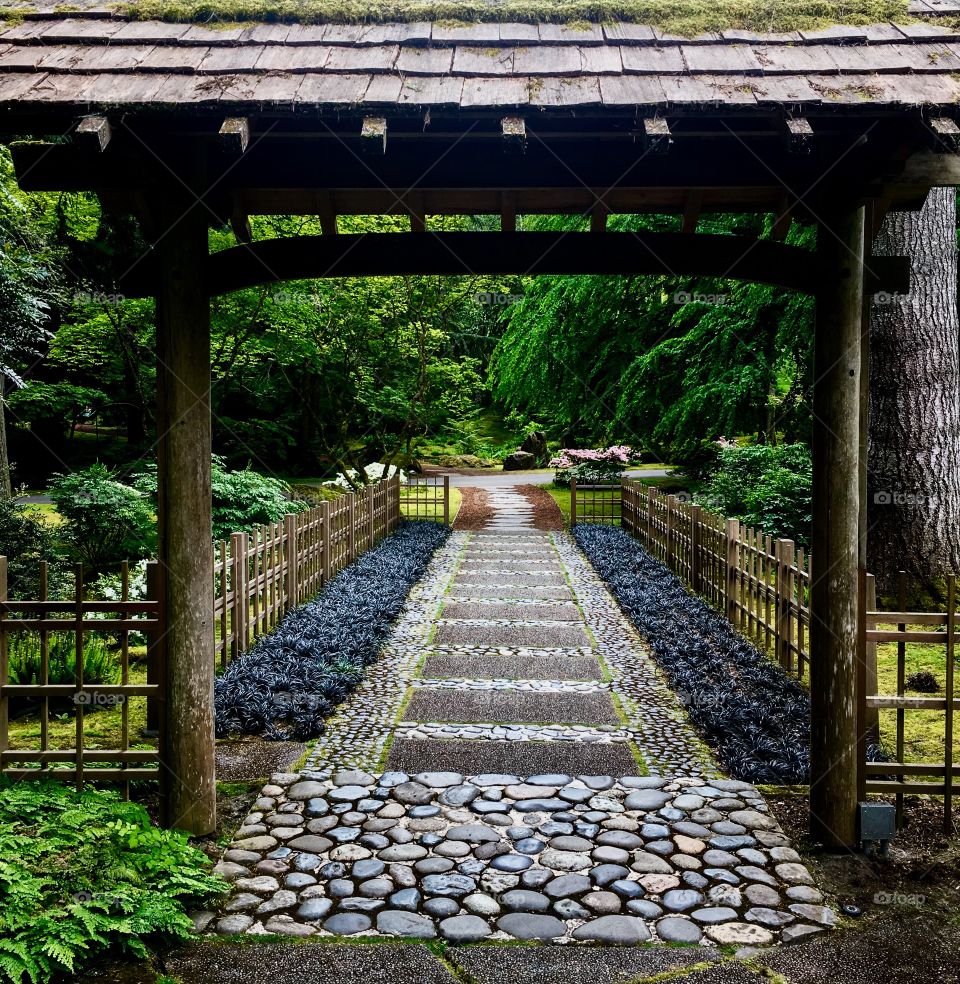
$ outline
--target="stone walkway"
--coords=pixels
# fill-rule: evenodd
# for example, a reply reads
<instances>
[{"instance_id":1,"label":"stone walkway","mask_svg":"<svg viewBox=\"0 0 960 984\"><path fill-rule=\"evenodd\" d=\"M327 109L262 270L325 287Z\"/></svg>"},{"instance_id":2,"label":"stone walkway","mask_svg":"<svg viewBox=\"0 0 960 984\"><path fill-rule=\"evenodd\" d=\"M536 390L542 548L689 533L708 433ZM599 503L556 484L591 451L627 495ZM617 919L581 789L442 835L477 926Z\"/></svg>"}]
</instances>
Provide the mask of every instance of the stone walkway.
<instances>
[{"instance_id":1,"label":"stone walkway","mask_svg":"<svg viewBox=\"0 0 960 984\"><path fill-rule=\"evenodd\" d=\"M453 943L492 940L585 941L619 944L647 942L760 945L808 936L837 921L755 788L724 777L688 723L675 696L658 674L646 647L568 535L529 529L523 496L504 488L493 497L497 515L490 530L453 534L413 593L380 659L314 747L302 772L272 776L218 868L236 887L221 916L199 921L220 933L442 938Z\"/></svg>"}]
</instances>

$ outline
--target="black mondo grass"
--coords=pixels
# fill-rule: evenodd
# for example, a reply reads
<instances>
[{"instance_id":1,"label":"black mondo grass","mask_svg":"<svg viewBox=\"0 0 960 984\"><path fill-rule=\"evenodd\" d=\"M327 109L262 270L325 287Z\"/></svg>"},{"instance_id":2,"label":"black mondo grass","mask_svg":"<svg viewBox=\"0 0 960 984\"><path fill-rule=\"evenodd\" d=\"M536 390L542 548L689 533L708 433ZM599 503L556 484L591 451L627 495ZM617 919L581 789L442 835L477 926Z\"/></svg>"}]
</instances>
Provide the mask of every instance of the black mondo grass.
<instances>
[{"instance_id":1,"label":"black mondo grass","mask_svg":"<svg viewBox=\"0 0 960 984\"><path fill-rule=\"evenodd\" d=\"M374 661L391 626L400 613L410 588L422 577L434 553L449 537L449 529L433 522L402 522L396 532L339 573L314 599L291 610L273 632L257 641L251 649L235 659L215 682L216 736L259 735L270 740L307 740L323 735L326 719L363 679L365 668Z\"/></svg>"},{"instance_id":2,"label":"black mondo grass","mask_svg":"<svg viewBox=\"0 0 960 984\"><path fill-rule=\"evenodd\" d=\"M615 596L621 608L649 644L656 662L666 675L694 723L717 754L719 762L733 777L755 783L785 784L806 782L809 774L810 700L804 689L746 639L704 601L690 594L681 582L665 565L650 556L641 545L619 528L577 524L572 531L576 541Z\"/></svg>"}]
</instances>

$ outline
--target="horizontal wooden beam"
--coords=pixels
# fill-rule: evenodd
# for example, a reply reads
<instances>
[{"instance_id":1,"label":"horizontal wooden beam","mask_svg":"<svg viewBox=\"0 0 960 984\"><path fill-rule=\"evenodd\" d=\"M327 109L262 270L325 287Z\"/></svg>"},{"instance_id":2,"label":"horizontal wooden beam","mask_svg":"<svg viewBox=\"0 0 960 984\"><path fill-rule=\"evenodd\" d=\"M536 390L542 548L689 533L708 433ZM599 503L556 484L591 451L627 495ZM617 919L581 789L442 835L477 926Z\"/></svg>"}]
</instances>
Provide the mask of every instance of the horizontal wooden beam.
<instances>
[{"instance_id":1,"label":"horizontal wooden beam","mask_svg":"<svg viewBox=\"0 0 960 984\"><path fill-rule=\"evenodd\" d=\"M501 120L501 128L504 141L504 148L508 153L521 154L526 151L527 134L525 122L522 117L506 117Z\"/></svg>"},{"instance_id":2,"label":"horizontal wooden beam","mask_svg":"<svg viewBox=\"0 0 960 984\"><path fill-rule=\"evenodd\" d=\"M224 250L210 256L207 275L209 293L215 295L270 283L280 278L292 280L338 277L421 275L576 274L626 275L630 274L695 275L761 282L812 293L823 277L814 254L801 248L748 237L667 232L658 233L466 232L438 232L321 236L271 239ZM900 257L874 258L868 290L904 291L909 267Z\"/></svg>"},{"instance_id":3,"label":"horizontal wooden beam","mask_svg":"<svg viewBox=\"0 0 960 984\"><path fill-rule=\"evenodd\" d=\"M657 117L643 119L643 133L646 150L650 153L660 155L667 153L672 142L671 130L666 119Z\"/></svg>"}]
</instances>

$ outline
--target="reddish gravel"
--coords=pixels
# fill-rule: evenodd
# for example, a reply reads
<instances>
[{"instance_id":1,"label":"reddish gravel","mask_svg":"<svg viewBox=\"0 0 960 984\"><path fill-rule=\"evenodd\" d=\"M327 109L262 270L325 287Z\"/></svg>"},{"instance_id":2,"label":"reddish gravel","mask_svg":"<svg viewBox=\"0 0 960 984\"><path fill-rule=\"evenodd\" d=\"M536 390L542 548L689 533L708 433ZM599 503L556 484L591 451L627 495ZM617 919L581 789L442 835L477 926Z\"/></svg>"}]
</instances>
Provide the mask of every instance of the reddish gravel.
<instances>
[{"instance_id":1,"label":"reddish gravel","mask_svg":"<svg viewBox=\"0 0 960 984\"><path fill-rule=\"evenodd\" d=\"M535 527L540 530L558 530L563 528L563 518L560 508L550 494L538 486L532 485L521 485L517 490L534 506L534 515L533 519Z\"/></svg>"},{"instance_id":2,"label":"reddish gravel","mask_svg":"<svg viewBox=\"0 0 960 984\"><path fill-rule=\"evenodd\" d=\"M483 489L466 487L461 489L462 500L453 526L454 530L481 530L485 528L488 522L494 516L494 509L490 506L488 492Z\"/></svg>"}]
</instances>

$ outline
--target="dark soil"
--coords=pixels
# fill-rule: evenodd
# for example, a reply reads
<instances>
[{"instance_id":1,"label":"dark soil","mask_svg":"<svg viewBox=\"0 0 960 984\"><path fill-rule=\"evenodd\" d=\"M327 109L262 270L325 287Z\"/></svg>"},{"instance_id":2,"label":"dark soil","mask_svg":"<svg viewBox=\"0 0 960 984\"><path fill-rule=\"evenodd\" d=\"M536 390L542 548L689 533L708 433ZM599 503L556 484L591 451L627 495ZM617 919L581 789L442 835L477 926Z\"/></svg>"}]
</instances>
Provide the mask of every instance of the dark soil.
<instances>
[{"instance_id":1,"label":"dark soil","mask_svg":"<svg viewBox=\"0 0 960 984\"><path fill-rule=\"evenodd\" d=\"M516 490L530 502L534 509L533 523L538 530L558 530L563 528L563 518L562 513L558 505L551 495L543 489L534 485L522 485Z\"/></svg>"},{"instance_id":2,"label":"dark soil","mask_svg":"<svg viewBox=\"0 0 960 984\"><path fill-rule=\"evenodd\" d=\"M489 496L486 490L467 487L461 489L462 500L452 529L474 531L484 529L494 514L494 510L489 504Z\"/></svg>"}]
</instances>

